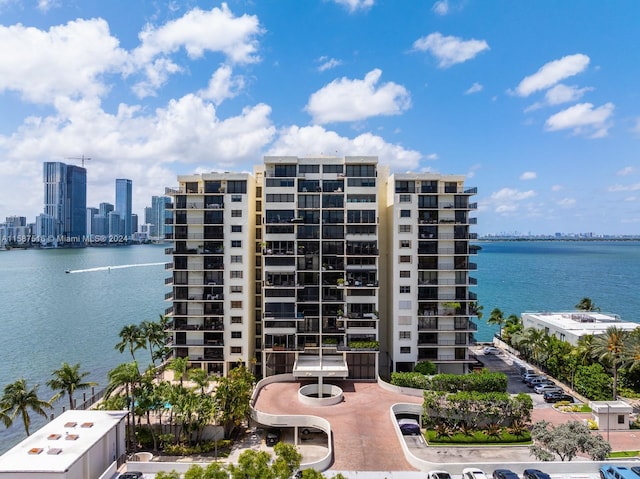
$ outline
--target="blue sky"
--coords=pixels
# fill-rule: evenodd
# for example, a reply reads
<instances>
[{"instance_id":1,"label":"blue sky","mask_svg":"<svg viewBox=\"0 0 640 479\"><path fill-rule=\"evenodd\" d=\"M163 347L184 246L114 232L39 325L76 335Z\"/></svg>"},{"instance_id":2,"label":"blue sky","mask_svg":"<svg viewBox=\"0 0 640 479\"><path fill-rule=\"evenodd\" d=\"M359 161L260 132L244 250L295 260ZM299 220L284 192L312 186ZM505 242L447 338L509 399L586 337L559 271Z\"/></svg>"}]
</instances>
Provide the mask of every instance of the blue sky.
<instances>
[{"instance_id":1,"label":"blue sky","mask_svg":"<svg viewBox=\"0 0 640 479\"><path fill-rule=\"evenodd\" d=\"M140 214L153 196L176 184L176 175L212 171L251 171L265 154L316 155L375 154L394 171L424 171L466 175L468 186L478 186L478 232L640 234L640 55L640 4L634 1L601 2L596 0L515 2L510 0L282 0L178 1L0 0L0 217L25 214L31 222L42 209L42 162L88 155L88 205L114 200L116 177L132 178L134 186L134 211Z\"/></svg>"}]
</instances>

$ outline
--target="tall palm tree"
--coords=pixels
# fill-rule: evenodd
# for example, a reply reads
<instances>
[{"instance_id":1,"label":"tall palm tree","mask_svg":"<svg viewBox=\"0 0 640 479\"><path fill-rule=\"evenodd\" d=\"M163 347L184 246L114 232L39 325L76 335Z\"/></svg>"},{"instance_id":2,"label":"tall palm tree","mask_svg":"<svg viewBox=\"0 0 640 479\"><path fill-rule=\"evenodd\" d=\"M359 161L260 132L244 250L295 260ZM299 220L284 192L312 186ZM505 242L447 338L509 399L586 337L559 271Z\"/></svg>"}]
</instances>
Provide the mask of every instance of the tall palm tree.
<instances>
[{"instance_id":1,"label":"tall palm tree","mask_svg":"<svg viewBox=\"0 0 640 479\"><path fill-rule=\"evenodd\" d=\"M127 419L130 430L129 437L131 444L135 444L135 414L136 390L141 380L141 376L136 361L129 363L124 363L117 366L108 373L109 384L105 390L105 399L107 399L115 392L123 388L126 396L129 409L129 414Z\"/></svg>"},{"instance_id":2,"label":"tall palm tree","mask_svg":"<svg viewBox=\"0 0 640 479\"><path fill-rule=\"evenodd\" d=\"M83 379L91 373L87 372L79 372L80 363L78 363L72 366L63 361L61 368L52 372L53 378L47 381L47 385L54 391L58 391L50 401L55 402L66 393L69 400L69 410L74 409L74 401L73 397L75 390L87 389L98 384L92 381L83 382Z\"/></svg>"},{"instance_id":3,"label":"tall palm tree","mask_svg":"<svg viewBox=\"0 0 640 479\"><path fill-rule=\"evenodd\" d=\"M174 357L168 362L167 369L174 371L174 380L179 380L181 387L183 384L183 380L186 373L188 369L189 361L188 357Z\"/></svg>"},{"instance_id":4,"label":"tall palm tree","mask_svg":"<svg viewBox=\"0 0 640 479\"><path fill-rule=\"evenodd\" d=\"M582 311L592 311L596 312L600 311L600 308L595 305L592 300L588 297L585 297L581 299L579 303L575 305L575 309Z\"/></svg>"},{"instance_id":5,"label":"tall palm tree","mask_svg":"<svg viewBox=\"0 0 640 479\"><path fill-rule=\"evenodd\" d=\"M30 435L30 429L31 420L29 414L29 410L44 417L47 417L46 409L51 409L52 405L48 402L40 399L37 394L38 384L29 389L25 379L21 378L13 383L6 385L4 389L2 398L0 398L0 407L3 411L3 421L6 425L10 425L19 414L22 419L26 434Z\"/></svg>"},{"instance_id":6,"label":"tall palm tree","mask_svg":"<svg viewBox=\"0 0 640 479\"><path fill-rule=\"evenodd\" d=\"M613 375L613 400L617 400L617 394L618 370L624 362L627 351L627 344L629 340L630 333L616 326L610 326L604 334L596 336L592 343L592 355L602 361L606 361L611 367Z\"/></svg>"},{"instance_id":7,"label":"tall palm tree","mask_svg":"<svg viewBox=\"0 0 640 479\"><path fill-rule=\"evenodd\" d=\"M491 312L489 317L487 320L487 324L496 325L499 327L500 336L502 333L502 327L505 322L504 312L498 308L494 308Z\"/></svg>"},{"instance_id":8,"label":"tall palm tree","mask_svg":"<svg viewBox=\"0 0 640 479\"><path fill-rule=\"evenodd\" d=\"M145 320L139 325L148 344L148 348L151 356L152 362L155 366L155 360L159 358L158 351L165 347L168 339L168 335L166 330L167 326L167 322L164 315L160 315L160 321L158 322Z\"/></svg>"},{"instance_id":9,"label":"tall palm tree","mask_svg":"<svg viewBox=\"0 0 640 479\"><path fill-rule=\"evenodd\" d=\"M121 353L123 353L125 349L128 349L134 362L136 361L134 352L139 349L146 349L146 338L142 329L138 325L132 324L133 325L124 326L121 330L119 334L121 341L116 344L115 348Z\"/></svg>"}]
</instances>

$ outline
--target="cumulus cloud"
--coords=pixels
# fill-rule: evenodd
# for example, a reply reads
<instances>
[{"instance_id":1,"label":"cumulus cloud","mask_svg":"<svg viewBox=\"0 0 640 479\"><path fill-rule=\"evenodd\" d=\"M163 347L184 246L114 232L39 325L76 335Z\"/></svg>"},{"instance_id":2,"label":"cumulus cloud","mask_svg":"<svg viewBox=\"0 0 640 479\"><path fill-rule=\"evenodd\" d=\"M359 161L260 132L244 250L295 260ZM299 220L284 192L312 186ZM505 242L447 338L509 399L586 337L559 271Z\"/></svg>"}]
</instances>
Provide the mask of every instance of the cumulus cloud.
<instances>
[{"instance_id":1,"label":"cumulus cloud","mask_svg":"<svg viewBox=\"0 0 640 479\"><path fill-rule=\"evenodd\" d=\"M428 154L426 157L427 160L437 160L439 159L439 155L436 153L430 153L432 154Z\"/></svg>"},{"instance_id":2,"label":"cumulus cloud","mask_svg":"<svg viewBox=\"0 0 640 479\"><path fill-rule=\"evenodd\" d=\"M335 3L344 7L348 9L350 13L360 10L366 10L370 8L374 5L374 0L334 0Z\"/></svg>"},{"instance_id":3,"label":"cumulus cloud","mask_svg":"<svg viewBox=\"0 0 640 479\"><path fill-rule=\"evenodd\" d=\"M620 170L615 173L619 176L626 176L634 172L634 168L630 166L627 166Z\"/></svg>"},{"instance_id":4,"label":"cumulus cloud","mask_svg":"<svg viewBox=\"0 0 640 479\"><path fill-rule=\"evenodd\" d=\"M569 86L562 84L557 84L545 93L545 99L548 105L554 105L576 101L580 99L586 92L594 90L590 87L580 88L576 86Z\"/></svg>"},{"instance_id":5,"label":"cumulus cloud","mask_svg":"<svg viewBox=\"0 0 640 479\"><path fill-rule=\"evenodd\" d=\"M568 108L553 115L546 120L545 127L548 131L556 131L565 129L569 129L573 130L574 134L584 134L593 138L600 138L606 136L611 125L609 121L615 107L612 103L608 103L596 108L590 103L580 103Z\"/></svg>"},{"instance_id":6,"label":"cumulus cloud","mask_svg":"<svg viewBox=\"0 0 640 479\"><path fill-rule=\"evenodd\" d=\"M483 86L479 83L478 82L474 82L472 86L464 92L466 93L464 94L471 94L479 92L483 90Z\"/></svg>"},{"instance_id":7,"label":"cumulus cloud","mask_svg":"<svg viewBox=\"0 0 640 479\"><path fill-rule=\"evenodd\" d=\"M60 6L60 1L58 0L38 0L37 7L40 11L45 13L50 10L50 9L55 8Z\"/></svg>"},{"instance_id":8,"label":"cumulus cloud","mask_svg":"<svg viewBox=\"0 0 640 479\"><path fill-rule=\"evenodd\" d=\"M537 178L537 173L532 171L525 171L527 172L523 172L520 176L520 180L532 180Z\"/></svg>"},{"instance_id":9,"label":"cumulus cloud","mask_svg":"<svg viewBox=\"0 0 640 479\"><path fill-rule=\"evenodd\" d=\"M560 59L549 62L544 65L534 74L524 78L516 88L516 93L521 96L526 97L537 91L549 88L567 78L580 73L586 69L590 61L589 56L582 54L575 54L566 56Z\"/></svg>"},{"instance_id":10,"label":"cumulus cloud","mask_svg":"<svg viewBox=\"0 0 640 479\"><path fill-rule=\"evenodd\" d=\"M640 183L635 183L637 184L627 185L623 185L619 184L610 186L607 191L614 192L621 192L636 191L640 191Z\"/></svg>"},{"instance_id":11,"label":"cumulus cloud","mask_svg":"<svg viewBox=\"0 0 640 479\"><path fill-rule=\"evenodd\" d=\"M565 188L561 185L553 185L551 188L551 190L555 192L563 190Z\"/></svg>"},{"instance_id":12,"label":"cumulus cloud","mask_svg":"<svg viewBox=\"0 0 640 479\"><path fill-rule=\"evenodd\" d=\"M517 211L520 205L519 203L535 196L537 194L532 190L522 191L510 188L502 188L502 189L491 194L489 201L490 206L496 213L507 214Z\"/></svg>"},{"instance_id":13,"label":"cumulus cloud","mask_svg":"<svg viewBox=\"0 0 640 479\"><path fill-rule=\"evenodd\" d=\"M223 65L214 72L209 80L208 87L198 93L199 97L209 100L218 105L227 99L235 97L244 87L244 78L240 76L232 76L232 71L231 66Z\"/></svg>"},{"instance_id":14,"label":"cumulus cloud","mask_svg":"<svg viewBox=\"0 0 640 479\"><path fill-rule=\"evenodd\" d=\"M442 0L438 1L433 5L432 10L437 14L443 16L448 14L450 9L450 6L448 0Z\"/></svg>"},{"instance_id":15,"label":"cumulus cloud","mask_svg":"<svg viewBox=\"0 0 640 479\"><path fill-rule=\"evenodd\" d=\"M319 72L322 72L334 68L344 63L340 60L339 60L325 56L322 56L316 61L321 64L317 68Z\"/></svg>"},{"instance_id":16,"label":"cumulus cloud","mask_svg":"<svg viewBox=\"0 0 640 479\"><path fill-rule=\"evenodd\" d=\"M439 31L420 38L413 43L413 49L424 52L430 52L438 61L440 68L447 68L455 64L464 62L473 58L483 51L488 50L489 46L486 41L473 39L469 40L464 40L458 37L452 36L443 36Z\"/></svg>"},{"instance_id":17,"label":"cumulus cloud","mask_svg":"<svg viewBox=\"0 0 640 479\"><path fill-rule=\"evenodd\" d=\"M322 88L311 95L305 109L312 116L315 123L322 124L333 122L346 122L363 120L372 116L385 115L397 115L408 109L411 104L409 92L402 86L392 82L377 85L382 73L381 69L374 69L368 73L363 80L343 78L337 79Z\"/></svg>"},{"instance_id":18,"label":"cumulus cloud","mask_svg":"<svg viewBox=\"0 0 640 479\"><path fill-rule=\"evenodd\" d=\"M268 155L285 155L294 152L302 152L306 155L312 156L317 155L343 156L354 155L371 155L378 156L380 163L387 164L393 169L403 171L417 168L421 158L421 154L414 150L408 150L399 145L388 143L380 137L369 133L365 133L353 138L342 137L335 132L316 125L304 127L292 126L281 129L278 133L278 137L269 150Z\"/></svg>"}]
</instances>

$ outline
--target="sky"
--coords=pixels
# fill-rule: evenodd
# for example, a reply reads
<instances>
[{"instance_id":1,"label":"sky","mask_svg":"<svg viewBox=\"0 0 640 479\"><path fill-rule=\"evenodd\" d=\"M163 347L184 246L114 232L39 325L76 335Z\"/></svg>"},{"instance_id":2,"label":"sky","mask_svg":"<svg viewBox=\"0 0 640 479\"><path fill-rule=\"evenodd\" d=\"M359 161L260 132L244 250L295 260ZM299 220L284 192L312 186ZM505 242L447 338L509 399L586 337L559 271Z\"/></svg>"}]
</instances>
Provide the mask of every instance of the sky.
<instances>
[{"instance_id":1,"label":"sky","mask_svg":"<svg viewBox=\"0 0 640 479\"><path fill-rule=\"evenodd\" d=\"M31 221L43 210L42 162L56 160L78 165L87 156L88 206L115 201L115 178L133 179L134 211L141 216L152 195L163 195L165 187L177 185L177 175L217 171L251 171L267 155L318 156L375 155L393 171L466 175L466 186L478 188L477 232L481 235L507 233L536 234L571 233L640 234L640 3L633 0L606 2L598 0L230 0L226 2L195 0L0 0L0 218L19 214Z\"/></svg>"}]
</instances>

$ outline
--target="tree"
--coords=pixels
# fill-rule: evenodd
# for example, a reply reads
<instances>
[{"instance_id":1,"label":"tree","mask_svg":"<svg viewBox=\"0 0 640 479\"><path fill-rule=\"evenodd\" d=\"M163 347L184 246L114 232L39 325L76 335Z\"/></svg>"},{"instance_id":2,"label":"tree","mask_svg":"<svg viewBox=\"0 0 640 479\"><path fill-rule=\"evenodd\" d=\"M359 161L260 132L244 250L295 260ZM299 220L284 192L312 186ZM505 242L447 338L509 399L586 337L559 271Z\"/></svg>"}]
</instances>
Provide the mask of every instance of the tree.
<instances>
[{"instance_id":1,"label":"tree","mask_svg":"<svg viewBox=\"0 0 640 479\"><path fill-rule=\"evenodd\" d=\"M3 396L0 399L0 410L2 410L2 421L8 428L19 414L22 419L26 434L30 435L30 426L31 422L29 410L46 418L47 414L46 409L51 409L52 405L48 402L40 399L37 394L38 384L29 389L25 379L21 378L13 383L6 385L3 392Z\"/></svg>"},{"instance_id":2,"label":"tree","mask_svg":"<svg viewBox=\"0 0 640 479\"><path fill-rule=\"evenodd\" d=\"M608 400L611 398L612 386L612 381L611 376L607 373L602 365L597 362L588 366L578 366L575 375L575 390L580 394L592 400Z\"/></svg>"},{"instance_id":3,"label":"tree","mask_svg":"<svg viewBox=\"0 0 640 479\"><path fill-rule=\"evenodd\" d=\"M72 366L63 361L61 368L53 371L52 374L53 378L47 381L47 386L57 392L50 401L54 402L59 399L66 393L69 400L69 410L74 409L74 401L73 397L75 390L87 389L98 384L91 381L83 382L84 378L89 375L89 372L79 372L80 364L78 363Z\"/></svg>"},{"instance_id":4,"label":"tree","mask_svg":"<svg viewBox=\"0 0 640 479\"><path fill-rule=\"evenodd\" d=\"M159 359L162 360L162 352L166 346L169 337L167 331L168 317L161 314L158 322L145 320L140 325L141 331L147 342L152 362L155 366L155 361Z\"/></svg>"},{"instance_id":5,"label":"tree","mask_svg":"<svg viewBox=\"0 0 640 479\"><path fill-rule=\"evenodd\" d=\"M115 392L124 387L125 396L127 401L129 412L127 419L129 427L129 438L132 445L135 444L135 417L136 389L141 380L141 376L136 361L129 363L124 363L119 365L108 373L109 384L105 390L104 398L107 399Z\"/></svg>"},{"instance_id":6,"label":"tree","mask_svg":"<svg viewBox=\"0 0 640 479\"><path fill-rule=\"evenodd\" d=\"M248 418L250 411L250 401L255 379L248 369L243 365L239 365L230 371L227 377L223 377L219 379L214 396L218 418L224 429L226 438L230 437L236 427Z\"/></svg>"},{"instance_id":7,"label":"tree","mask_svg":"<svg viewBox=\"0 0 640 479\"><path fill-rule=\"evenodd\" d=\"M124 326L121 330L119 334L121 341L116 344L115 348L121 353L123 353L125 349L128 349L134 362L136 361L134 352L139 349L146 349L146 338L143 331L140 326L133 324L132 325Z\"/></svg>"},{"instance_id":8,"label":"tree","mask_svg":"<svg viewBox=\"0 0 640 479\"><path fill-rule=\"evenodd\" d=\"M587 312L591 311L595 312L600 311L600 308L595 305L592 300L588 297L585 297L581 299L579 303L575 305L576 310L583 311L587 311Z\"/></svg>"},{"instance_id":9,"label":"tree","mask_svg":"<svg viewBox=\"0 0 640 479\"><path fill-rule=\"evenodd\" d=\"M629 331L624 330L616 326L610 326L603 335L599 335L595 337L592 343L592 355L609 364L613 374L613 387L612 394L615 401L617 397L618 370L625 361L626 348L629 337Z\"/></svg>"},{"instance_id":10,"label":"tree","mask_svg":"<svg viewBox=\"0 0 640 479\"><path fill-rule=\"evenodd\" d=\"M188 357L175 357L170 360L166 368L174 372L174 381L179 380L180 385L183 385L183 380L186 373L188 369L189 361Z\"/></svg>"},{"instance_id":11,"label":"tree","mask_svg":"<svg viewBox=\"0 0 640 479\"><path fill-rule=\"evenodd\" d=\"M294 445L282 442L278 442L274 447L274 451L276 455L276 459L273 461L272 468L277 479L288 479L292 477L294 473L298 470L302 459L302 454L300 454Z\"/></svg>"},{"instance_id":12,"label":"tree","mask_svg":"<svg viewBox=\"0 0 640 479\"><path fill-rule=\"evenodd\" d=\"M491 312L486 324L494 325L498 326L501 334L502 334L502 327L506 320L505 319L503 311L498 308L494 308Z\"/></svg>"},{"instance_id":13,"label":"tree","mask_svg":"<svg viewBox=\"0 0 640 479\"><path fill-rule=\"evenodd\" d=\"M425 360L416 364L414 368L414 372L420 373L424 375L432 375L436 374L437 370L437 366L429 360Z\"/></svg>"},{"instance_id":14,"label":"tree","mask_svg":"<svg viewBox=\"0 0 640 479\"><path fill-rule=\"evenodd\" d=\"M593 461L602 461L611 453L611 446L601 435L592 435L586 425L578 421L572 421L554 426L544 420L533 425L531 433L534 444L530 446L530 452L540 461L554 461L557 455L561 461L571 461L579 452L588 454Z\"/></svg>"}]
</instances>

